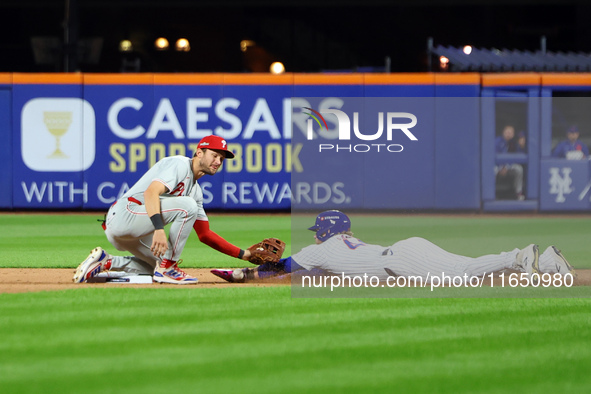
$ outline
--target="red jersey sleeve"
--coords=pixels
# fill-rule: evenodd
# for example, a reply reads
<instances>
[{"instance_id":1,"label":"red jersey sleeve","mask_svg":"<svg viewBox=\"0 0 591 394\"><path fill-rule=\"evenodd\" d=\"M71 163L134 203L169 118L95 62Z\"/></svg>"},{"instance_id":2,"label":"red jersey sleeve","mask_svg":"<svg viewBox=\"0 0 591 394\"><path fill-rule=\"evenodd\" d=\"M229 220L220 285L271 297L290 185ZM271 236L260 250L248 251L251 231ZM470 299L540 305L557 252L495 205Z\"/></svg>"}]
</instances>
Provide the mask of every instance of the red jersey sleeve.
<instances>
[{"instance_id":1,"label":"red jersey sleeve","mask_svg":"<svg viewBox=\"0 0 591 394\"><path fill-rule=\"evenodd\" d=\"M209 246L219 251L232 257L239 258L241 252L240 248L230 243L209 228L209 222L205 220L196 220L193 227L196 232L198 236L200 241Z\"/></svg>"}]
</instances>

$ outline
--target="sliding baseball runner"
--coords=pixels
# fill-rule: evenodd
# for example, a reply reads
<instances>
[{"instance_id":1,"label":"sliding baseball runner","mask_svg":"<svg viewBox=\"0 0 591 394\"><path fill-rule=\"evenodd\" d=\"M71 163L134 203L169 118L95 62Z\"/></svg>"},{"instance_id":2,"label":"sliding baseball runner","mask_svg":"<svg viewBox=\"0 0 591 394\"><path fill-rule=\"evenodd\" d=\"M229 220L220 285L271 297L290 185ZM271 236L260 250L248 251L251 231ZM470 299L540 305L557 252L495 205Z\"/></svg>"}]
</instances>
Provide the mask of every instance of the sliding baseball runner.
<instances>
[{"instance_id":1,"label":"sliding baseball runner","mask_svg":"<svg viewBox=\"0 0 591 394\"><path fill-rule=\"evenodd\" d=\"M315 224L309 230L314 231L316 244L308 246L290 257L281 259L277 263L269 262L254 268L231 270L213 270L212 273L230 282L241 282L295 272L305 272L363 277L364 275L376 277L383 282L392 276L419 277L426 281L435 276L442 277L476 277L510 268L530 275L542 272L568 274L574 274L573 268L556 247L550 246L540 256L538 245L532 244L524 248L496 254L486 255L474 258L451 253L423 238L415 237L399 241L388 247L366 243L352 235L350 217L339 211L332 210L323 212L317 216Z\"/></svg>"}]
</instances>

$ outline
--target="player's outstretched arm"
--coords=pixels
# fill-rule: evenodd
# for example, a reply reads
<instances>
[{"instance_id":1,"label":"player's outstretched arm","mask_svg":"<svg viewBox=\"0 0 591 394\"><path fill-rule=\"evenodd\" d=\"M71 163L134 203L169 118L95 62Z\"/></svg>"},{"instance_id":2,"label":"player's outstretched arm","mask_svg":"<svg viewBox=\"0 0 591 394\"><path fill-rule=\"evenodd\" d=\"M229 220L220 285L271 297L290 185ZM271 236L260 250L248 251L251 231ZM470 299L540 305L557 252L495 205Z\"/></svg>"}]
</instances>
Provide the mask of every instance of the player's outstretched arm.
<instances>
[{"instance_id":1,"label":"player's outstretched arm","mask_svg":"<svg viewBox=\"0 0 591 394\"><path fill-rule=\"evenodd\" d=\"M196 220L193 226L201 242L220 252L236 258L247 260L250 258L250 252L243 250L237 246L234 245L229 242L210 229L208 220Z\"/></svg>"},{"instance_id":2,"label":"player's outstretched arm","mask_svg":"<svg viewBox=\"0 0 591 394\"><path fill-rule=\"evenodd\" d=\"M211 270L211 273L231 283L243 283L253 281L260 279L266 279L282 275L294 273L299 274L322 275L326 275L326 272L319 272L320 270L316 269L308 270L296 263L292 257L281 258L278 262L266 262L254 268L246 268L230 270L217 269Z\"/></svg>"}]
</instances>

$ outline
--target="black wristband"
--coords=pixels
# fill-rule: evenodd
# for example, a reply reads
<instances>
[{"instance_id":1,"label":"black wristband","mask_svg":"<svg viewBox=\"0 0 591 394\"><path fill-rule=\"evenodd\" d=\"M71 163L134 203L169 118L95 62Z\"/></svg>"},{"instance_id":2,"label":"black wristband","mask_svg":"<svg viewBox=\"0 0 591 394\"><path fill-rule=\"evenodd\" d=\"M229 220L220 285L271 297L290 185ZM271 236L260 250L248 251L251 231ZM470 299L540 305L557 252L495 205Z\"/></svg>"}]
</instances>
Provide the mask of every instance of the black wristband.
<instances>
[{"instance_id":1,"label":"black wristband","mask_svg":"<svg viewBox=\"0 0 591 394\"><path fill-rule=\"evenodd\" d=\"M160 213L153 215L150 218L151 222L152 220L153 225L156 230L163 229L164 229L164 223L162 219L162 217Z\"/></svg>"},{"instance_id":2,"label":"black wristband","mask_svg":"<svg viewBox=\"0 0 591 394\"><path fill-rule=\"evenodd\" d=\"M238 256L239 259L242 259L244 255L245 251L241 249L240 250Z\"/></svg>"}]
</instances>

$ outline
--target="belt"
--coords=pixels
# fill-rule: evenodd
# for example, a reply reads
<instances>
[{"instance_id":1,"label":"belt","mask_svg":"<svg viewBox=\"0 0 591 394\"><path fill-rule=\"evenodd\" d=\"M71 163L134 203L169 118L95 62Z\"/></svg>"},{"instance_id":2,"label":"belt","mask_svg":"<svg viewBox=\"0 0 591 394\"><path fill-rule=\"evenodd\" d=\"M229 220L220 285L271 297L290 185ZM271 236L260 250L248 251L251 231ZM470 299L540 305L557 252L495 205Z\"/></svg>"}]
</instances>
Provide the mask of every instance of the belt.
<instances>
[{"instance_id":1,"label":"belt","mask_svg":"<svg viewBox=\"0 0 591 394\"><path fill-rule=\"evenodd\" d=\"M142 202L137 199L133 197L129 197L126 199L130 202L132 202L139 205L142 205ZM102 220L98 220L102 222L101 227L102 225L103 230L106 230L106 215L105 213L105 218ZM110 206L112 207L116 205L117 203L117 201L116 201Z\"/></svg>"}]
</instances>

